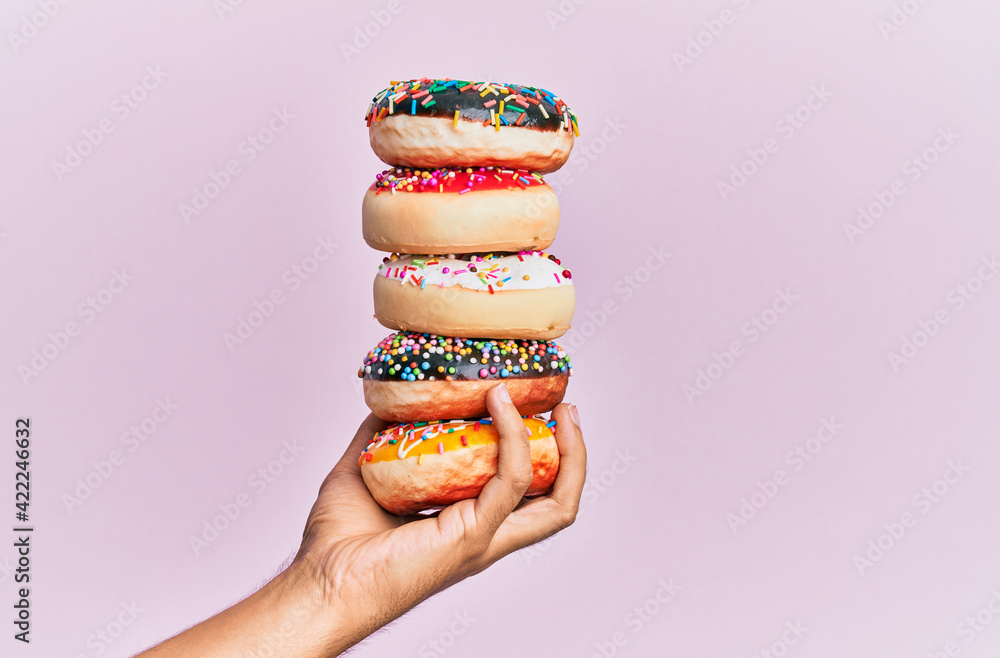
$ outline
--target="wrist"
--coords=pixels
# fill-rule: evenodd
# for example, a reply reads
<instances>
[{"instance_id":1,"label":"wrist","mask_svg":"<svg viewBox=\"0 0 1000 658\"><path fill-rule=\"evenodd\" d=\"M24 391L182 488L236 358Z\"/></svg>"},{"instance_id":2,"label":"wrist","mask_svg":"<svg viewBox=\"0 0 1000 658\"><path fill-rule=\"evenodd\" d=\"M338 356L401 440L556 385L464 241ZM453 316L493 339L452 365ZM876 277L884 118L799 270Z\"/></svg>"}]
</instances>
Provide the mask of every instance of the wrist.
<instances>
[{"instance_id":1,"label":"wrist","mask_svg":"<svg viewBox=\"0 0 1000 658\"><path fill-rule=\"evenodd\" d=\"M296 638L308 645L309 652L303 655L316 656L336 656L345 651L362 638L354 638L350 625L345 618L344 611L328 585L328 580L318 558L310 552L300 552L286 570L268 584L274 586L273 591L277 599L276 608L283 611L283 620L279 631L284 639Z\"/></svg>"},{"instance_id":2,"label":"wrist","mask_svg":"<svg viewBox=\"0 0 1000 658\"><path fill-rule=\"evenodd\" d=\"M230 608L151 649L143 655L168 657L197 655L209 658L227 658L231 656L296 656L300 658L323 658L339 655L357 641L339 615L340 607L332 605L327 597L313 560L307 556L298 556L292 564L259 590Z\"/></svg>"}]
</instances>

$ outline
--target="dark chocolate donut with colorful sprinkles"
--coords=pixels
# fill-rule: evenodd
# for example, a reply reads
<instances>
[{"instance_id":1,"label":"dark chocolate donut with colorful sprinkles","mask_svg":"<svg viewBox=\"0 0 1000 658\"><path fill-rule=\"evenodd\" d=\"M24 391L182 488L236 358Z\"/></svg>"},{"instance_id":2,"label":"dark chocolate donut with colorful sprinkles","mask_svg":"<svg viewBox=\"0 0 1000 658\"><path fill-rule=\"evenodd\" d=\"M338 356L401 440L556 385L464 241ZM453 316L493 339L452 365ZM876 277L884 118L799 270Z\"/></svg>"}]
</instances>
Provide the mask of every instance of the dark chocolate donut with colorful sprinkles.
<instances>
[{"instance_id":1,"label":"dark chocolate donut with colorful sprinkles","mask_svg":"<svg viewBox=\"0 0 1000 658\"><path fill-rule=\"evenodd\" d=\"M372 147L378 157L389 165L422 168L449 166L495 166L548 173L556 170L567 161L579 128L577 117L560 97L543 88L485 81L422 78L395 82L374 97L365 115Z\"/></svg>"},{"instance_id":2,"label":"dark chocolate donut with colorful sprinkles","mask_svg":"<svg viewBox=\"0 0 1000 658\"><path fill-rule=\"evenodd\" d=\"M357 376L362 377L366 404L382 419L394 422L433 420L443 418L468 418L486 415L485 392L503 380L521 414L535 414L549 411L562 401L571 371L570 359L564 350L551 341L484 339L439 336L401 331L387 337L367 354Z\"/></svg>"},{"instance_id":3,"label":"dark chocolate donut with colorful sprinkles","mask_svg":"<svg viewBox=\"0 0 1000 658\"><path fill-rule=\"evenodd\" d=\"M548 90L512 84L423 78L425 79L395 82L373 98L370 112L376 120L400 111L404 114L454 119L454 112L459 111L459 119L491 124L499 122L502 126L529 127L552 131L566 129L567 117L571 124L577 120L564 101Z\"/></svg>"}]
</instances>

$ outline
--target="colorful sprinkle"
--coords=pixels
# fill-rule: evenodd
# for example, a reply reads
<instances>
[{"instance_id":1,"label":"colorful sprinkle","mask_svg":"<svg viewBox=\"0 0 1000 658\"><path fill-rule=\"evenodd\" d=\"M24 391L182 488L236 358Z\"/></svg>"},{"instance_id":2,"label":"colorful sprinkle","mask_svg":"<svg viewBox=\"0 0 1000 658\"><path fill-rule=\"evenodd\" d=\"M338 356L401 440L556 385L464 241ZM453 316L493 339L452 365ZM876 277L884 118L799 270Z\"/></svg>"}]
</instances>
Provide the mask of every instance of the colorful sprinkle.
<instances>
[{"instance_id":1,"label":"colorful sprinkle","mask_svg":"<svg viewBox=\"0 0 1000 658\"><path fill-rule=\"evenodd\" d=\"M452 108L462 111L459 118L481 122L485 126L494 125L497 131L502 125L529 126L546 130L568 130L579 136L578 120L563 100L551 92L540 88L511 84L481 81L477 82L425 78L417 80L394 81L373 98L364 118L368 126L379 120L383 109L393 116L395 107L409 95L411 99L411 113L452 118L454 127L459 119L450 114ZM509 111L519 114L517 121L488 117L486 111L498 103L502 106L500 116ZM449 112L440 112L434 105L440 99ZM429 99L432 95L436 98L417 105L415 101L421 98Z\"/></svg>"},{"instance_id":2,"label":"colorful sprinkle","mask_svg":"<svg viewBox=\"0 0 1000 658\"><path fill-rule=\"evenodd\" d=\"M524 189L532 182L546 185L540 174L523 170L505 170L494 167L465 168L447 167L425 170L401 167L387 169L376 175L376 180L370 188L378 194L384 192L461 192L465 190L493 190ZM513 173L508 177L500 177L500 173Z\"/></svg>"},{"instance_id":3,"label":"colorful sprinkle","mask_svg":"<svg viewBox=\"0 0 1000 658\"><path fill-rule=\"evenodd\" d=\"M503 339L470 339L400 331L387 337L368 353L358 373L361 378L380 381L400 381L435 380L445 373L453 380L468 381L502 377L537 377L561 374L570 375L572 371L570 357L562 348L550 341ZM504 362L504 368L488 365L491 361L497 363ZM419 423L414 427L425 427L427 423Z\"/></svg>"},{"instance_id":4,"label":"colorful sprinkle","mask_svg":"<svg viewBox=\"0 0 1000 658\"><path fill-rule=\"evenodd\" d=\"M444 420L432 422L431 426L424 430L424 435L418 438L414 436L414 425L410 423L398 424L374 434L367 445L359 456L359 463L362 467L369 462L390 459L404 459L415 450L418 464L422 464L424 457L436 451L439 454L469 446L476 438L461 432L473 424L472 420ZM555 434L554 423L539 415L522 416L529 437L533 440ZM475 420L475 432L482 431L481 426L493 425L492 419L488 417ZM428 445L423 443L429 433L431 438L440 438L435 444ZM496 441L496 432L488 431L485 438L491 441ZM457 433L457 440L447 438ZM394 446L387 449L387 445Z\"/></svg>"}]
</instances>

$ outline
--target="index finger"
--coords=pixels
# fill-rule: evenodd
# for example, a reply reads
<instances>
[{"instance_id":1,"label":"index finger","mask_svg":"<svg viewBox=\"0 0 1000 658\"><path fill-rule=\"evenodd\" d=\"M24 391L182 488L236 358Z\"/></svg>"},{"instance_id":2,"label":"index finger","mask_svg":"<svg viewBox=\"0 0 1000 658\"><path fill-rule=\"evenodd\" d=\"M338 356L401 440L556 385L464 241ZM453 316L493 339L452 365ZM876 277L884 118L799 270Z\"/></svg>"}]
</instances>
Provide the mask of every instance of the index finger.
<instances>
[{"instance_id":1,"label":"index finger","mask_svg":"<svg viewBox=\"0 0 1000 658\"><path fill-rule=\"evenodd\" d=\"M331 473L336 472L350 473L361 477L359 458L365 448L377 433L387 428L389 424L370 413L362 423L342 456Z\"/></svg>"}]
</instances>

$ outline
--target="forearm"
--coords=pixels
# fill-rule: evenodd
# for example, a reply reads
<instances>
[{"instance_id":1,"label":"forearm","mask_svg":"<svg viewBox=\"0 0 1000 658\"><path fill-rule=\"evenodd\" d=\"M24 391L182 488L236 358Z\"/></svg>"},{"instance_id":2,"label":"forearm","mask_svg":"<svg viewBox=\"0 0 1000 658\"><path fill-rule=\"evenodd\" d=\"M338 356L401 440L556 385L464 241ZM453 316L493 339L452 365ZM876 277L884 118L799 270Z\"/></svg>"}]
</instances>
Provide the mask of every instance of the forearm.
<instances>
[{"instance_id":1,"label":"forearm","mask_svg":"<svg viewBox=\"0 0 1000 658\"><path fill-rule=\"evenodd\" d=\"M232 607L141 654L143 658L187 657L194 655L210 658L246 657L275 658L282 656L296 656L300 658L325 658L338 655L359 640L333 607L322 587L316 571L308 561L297 559L284 571L258 591Z\"/></svg>"},{"instance_id":2,"label":"forearm","mask_svg":"<svg viewBox=\"0 0 1000 658\"><path fill-rule=\"evenodd\" d=\"M323 485L306 525L303 547L289 568L245 600L142 654L146 658L244 658L326 658L338 655L430 596L482 570L509 553L544 539L575 520L586 476L586 454L577 413L564 403L553 409L552 419L558 423L559 472L549 494L525 502L522 497L532 481L532 464L526 424L502 387L491 389L486 403L500 436L497 472L477 498L458 501L431 518L405 518L388 514L372 497L361 474L358 456L384 423L370 415Z\"/></svg>"}]
</instances>

